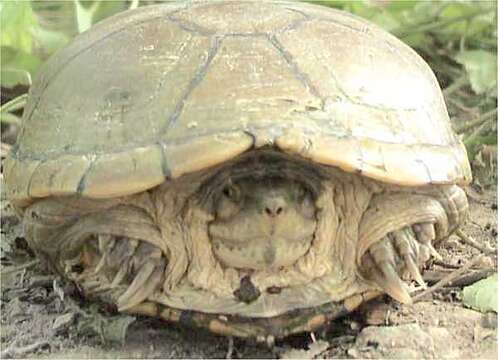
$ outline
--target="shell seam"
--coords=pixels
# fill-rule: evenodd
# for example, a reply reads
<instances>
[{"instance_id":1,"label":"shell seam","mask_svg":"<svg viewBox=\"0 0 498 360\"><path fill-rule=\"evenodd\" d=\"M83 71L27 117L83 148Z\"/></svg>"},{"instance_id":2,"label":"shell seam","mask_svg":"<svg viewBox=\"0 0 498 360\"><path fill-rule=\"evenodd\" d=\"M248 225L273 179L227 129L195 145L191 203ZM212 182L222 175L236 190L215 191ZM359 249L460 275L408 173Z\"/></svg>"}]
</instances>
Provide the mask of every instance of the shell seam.
<instances>
[{"instance_id":1,"label":"shell seam","mask_svg":"<svg viewBox=\"0 0 498 360\"><path fill-rule=\"evenodd\" d=\"M166 154L165 149L166 145L160 142L158 142L157 145L158 146L160 150L161 160L161 168L162 172L166 179L171 178L171 172L169 168Z\"/></svg>"},{"instance_id":2,"label":"shell seam","mask_svg":"<svg viewBox=\"0 0 498 360\"><path fill-rule=\"evenodd\" d=\"M35 168L31 174L31 176L28 183L27 190L28 197L31 197L31 191L32 193L31 187L32 189L32 184L34 176L39 168L47 161L40 161L40 162Z\"/></svg>"},{"instance_id":3,"label":"shell seam","mask_svg":"<svg viewBox=\"0 0 498 360\"><path fill-rule=\"evenodd\" d=\"M208 54L206 61L202 64L193 78L190 82L184 94L178 103L164 128L161 132L163 134L167 132L171 126L175 125L183 110L186 101L193 91L201 82L205 76L210 65L217 53L219 48L222 41L222 38L216 36L212 38L212 43L210 48Z\"/></svg>"},{"instance_id":4,"label":"shell seam","mask_svg":"<svg viewBox=\"0 0 498 360\"><path fill-rule=\"evenodd\" d=\"M50 77L50 78L45 80L44 86L39 90L40 96L37 96L36 101L31 110L23 119L27 119L31 117L34 112L37 108L42 98L42 94L50 84L53 80L63 69L77 57L81 54L105 40L110 37L121 31L130 24L127 24L114 31L109 33L95 41L91 43L87 46L71 56L62 64L58 68ZM156 19L161 18L161 16L156 16L151 19L147 19L133 23L134 27L150 21Z\"/></svg>"},{"instance_id":5,"label":"shell seam","mask_svg":"<svg viewBox=\"0 0 498 360\"><path fill-rule=\"evenodd\" d=\"M98 156L96 156L92 158L87 168L83 174L79 182L78 183L76 190L76 194L81 196L85 188L86 183L85 185L86 178L89 173L93 167L96 161L97 157Z\"/></svg>"},{"instance_id":6,"label":"shell seam","mask_svg":"<svg viewBox=\"0 0 498 360\"><path fill-rule=\"evenodd\" d=\"M285 33L292 30L296 30L298 28L304 23L308 22L312 20L309 15L303 12L298 10L285 7L286 10L299 14L303 17L292 22L288 25L281 29L275 32L277 34Z\"/></svg>"},{"instance_id":7,"label":"shell seam","mask_svg":"<svg viewBox=\"0 0 498 360\"><path fill-rule=\"evenodd\" d=\"M142 144L138 144L135 146L125 147L118 150L98 153L70 152L66 151L62 153L51 153L56 157L67 155L74 156L95 156L115 154L132 151L139 148L149 147L150 146L158 143L170 146L173 145L183 144L196 138L204 136L208 136L218 134L232 134L240 131L245 132L244 129L234 130L226 129L228 130L217 130L184 137L179 139L164 142L156 140ZM414 146L442 148L450 148L460 144L458 142L441 145L426 143L404 144L387 142L385 141L376 140L374 141L380 144L393 145ZM29 161L42 161L46 160L46 157L41 158L41 157L20 156L19 153L10 153L9 156L13 159L20 161L28 160ZM355 138L351 136L342 137L329 134L325 134L335 138L348 139ZM251 127L250 131L255 130L264 129L268 126L261 126Z\"/></svg>"},{"instance_id":8,"label":"shell seam","mask_svg":"<svg viewBox=\"0 0 498 360\"><path fill-rule=\"evenodd\" d=\"M168 15L167 18L170 21L174 23L183 30L190 33L195 34L197 34L205 36L210 36L214 35L214 32L210 31L207 29L199 25L194 22L192 22L180 19L173 17L175 14L181 11L186 10L184 9L180 9Z\"/></svg>"},{"instance_id":9,"label":"shell seam","mask_svg":"<svg viewBox=\"0 0 498 360\"><path fill-rule=\"evenodd\" d=\"M310 91L312 95L319 98L322 102L322 106L323 108L324 99L310 80L308 75L300 70L297 64L294 60L292 55L286 50L274 35L272 35L267 38L274 47L281 55L290 67L292 71L298 80Z\"/></svg>"},{"instance_id":10,"label":"shell seam","mask_svg":"<svg viewBox=\"0 0 498 360\"><path fill-rule=\"evenodd\" d=\"M362 103L352 97L345 92L340 85L334 73L331 71L332 77L339 91L350 101L355 104L373 108L381 110L388 110L393 111L397 110L410 111L417 111L417 108L411 108L397 109L389 107L385 107ZM407 45L390 33L388 31L387 34L390 35L381 41L379 41L392 51L398 54L398 55L405 63L409 64L414 63L406 58L405 55L400 52L398 48L399 44L392 44L390 37L400 41L403 45L409 49L413 54L420 58L419 54ZM321 17L317 17L310 20L311 21L321 21L344 27L348 29L365 35L375 39L376 37L368 28L362 29L347 25L339 21ZM374 27L374 31L382 30L381 28L375 29ZM417 61L418 68L420 64Z\"/></svg>"}]
</instances>

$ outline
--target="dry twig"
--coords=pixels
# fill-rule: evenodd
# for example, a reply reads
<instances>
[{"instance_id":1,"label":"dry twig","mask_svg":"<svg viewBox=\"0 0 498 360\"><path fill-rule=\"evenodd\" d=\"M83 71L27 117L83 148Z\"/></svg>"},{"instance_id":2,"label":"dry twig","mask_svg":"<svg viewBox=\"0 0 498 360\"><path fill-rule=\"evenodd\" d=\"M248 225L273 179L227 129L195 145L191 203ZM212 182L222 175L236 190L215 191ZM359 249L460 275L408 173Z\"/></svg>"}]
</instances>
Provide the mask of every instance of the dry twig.
<instances>
[{"instance_id":1,"label":"dry twig","mask_svg":"<svg viewBox=\"0 0 498 360\"><path fill-rule=\"evenodd\" d=\"M451 287L462 287L470 285L478 281L487 277L492 274L495 270L491 268L484 269L468 272L470 273L465 274L451 282ZM430 284L433 284L441 280L448 275L448 271L425 271L424 274L424 281Z\"/></svg>"},{"instance_id":2,"label":"dry twig","mask_svg":"<svg viewBox=\"0 0 498 360\"><path fill-rule=\"evenodd\" d=\"M234 348L234 340L232 336L229 336L228 339L228 347L227 352L225 358L226 359L232 359L233 352Z\"/></svg>"},{"instance_id":3,"label":"dry twig","mask_svg":"<svg viewBox=\"0 0 498 360\"><path fill-rule=\"evenodd\" d=\"M36 351L41 348L49 345L50 344L46 341L41 341L22 347L10 346L6 349L0 353L0 358L4 359L7 358L14 358L25 357L25 355L29 354Z\"/></svg>"},{"instance_id":4,"label":"dry twig","mask_svg":"<svg viewBox=\"0 0 498 360\"><path fill-rule=\"evenodd\" d=\"M480 244L471 237L465 233L460 229L459 229L455 231L455 233L459 238L462 242L475 248L488 255L489 254L496 253L497 250L490 247L485 247L484 245Z\"/></svg>"},{"instance_id":5,"label":"dry twig","mask_svg":"<svg viewBox=\"0 0 498 360\"><path fill-rule=\"evenodd\" d=\"M463 275L468 275L466 274L470 269L471 267L479 263L485 255L480 255L467 263L459 269L452 272L438 282L434 285L423 291L412 298L413 302L417 302L426 296L433 293L437 290L447 285L453 284L453 282L460 278Z\"/></svg>"},{"instance_id":6,"label":"dry twig","mask_svg":"<svg viewBox=\"0 0 498 360\"><path fill-rule=\"evenodd\" d=\"M448 263L444 261L435 260L433 261L434 265L437 265L447 269L458 269L461 267L458 265L456 265Z\"/></svg>"},{"instance_id":7,"label":"dry twig","mask_svg":"<svg viewBox=\"0 0 498 360\"><path fill-rule=\"evenodd\" d=\"M2 273L3 275L13 273L18 272L31 267L39 263L39 260L37 259L30 261L15 267L9 269L3 270L2 269Z\"/></svg>"}]
</instances>

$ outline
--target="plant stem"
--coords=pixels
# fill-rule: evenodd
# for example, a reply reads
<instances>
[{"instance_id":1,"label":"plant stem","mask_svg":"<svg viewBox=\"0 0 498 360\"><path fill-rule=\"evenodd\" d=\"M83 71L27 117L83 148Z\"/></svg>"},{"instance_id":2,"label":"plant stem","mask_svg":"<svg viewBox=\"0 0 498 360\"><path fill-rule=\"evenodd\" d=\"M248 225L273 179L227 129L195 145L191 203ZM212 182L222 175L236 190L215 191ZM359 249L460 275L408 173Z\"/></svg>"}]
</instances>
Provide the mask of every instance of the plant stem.
<instances>
[{"instance_id":1,"label":"plant stem","mask_svg":"<svg viewBox=\"0 0 498 360\"><path fill-rule=\"evenodd\" d=\"M0 107L0 111L1 113L12 112L22 109L25 105L27 100L27 94L23 94L18 96L4 104Z\"/></svg>"},{"instance_id":2,"label":"plant stem","mask_svg":"<svg viewBox=\"0 0 498 360\"><path fill-rule=\"evenodd\" d=\"M463 133L467 131L483 124L497 115L498 108L494 108L493 110L489 111L475 119L475 120L469 122L455 129L455 132L459 134Z\"/></svg>"},{"instance_id":3,"label":"plant stem","mask_svg":"<svg viewBox=\"0 0 498 360\"><path fill-rule=\"evenodd\" d=\"M468 82L467 76L462 76L456 80L450 85L443 90L444 95L447 96L451 95L453 93L457 90L469 83Z\"/></svg>"},{"instance_id":4,"label":"plant stem","mask_svg":"<svg viewBox=\"0 0 498 360\"><path fill-rule=\"evenodd\" d=\"M481 255L468 262L460 268L449 274L434 285L413 297L412 298L413 302L417 302L427 295L434 293L435 291L448 284L451 284L456 279L465 274L471 269L471 267L479 263L483 259L484 255Z\"/></svg>"},{"instance_id":5,"label":"plant stem","mask_svg":"<svg viewBox=\"0 0 498 360\"><path fill-rule=\"evenodd\" d=\"M415 33L423 33L427 32L459 22L464 21L470 20L478 15L484 15L488 13L480 9L479 11L475 11L469 14L464 15L450 19L442 21L437 22L433 22L421 25L419 24L410 28L404 29L404 31L394 34L401 38L406 37Z\"/></svg>"},{"instance_id":6,"label":"plant stem","mask_svg":"<svg viewBox=\"0 0 498 360\"><path fill-rule=\"evenodd\" d=\"M7 113L0 113L0 123L4 124L20 126L21 122L21 119L18 117L10 113L6 112Z\"/></svg>"},{"instance_id":7,"label":"plant stem","mask_svg":"<svg viewBox=\"0 0 498 360\"><path fill-rule=\"evenodd\" d=\"M15 267L4 269L6 270L2 270L2 275L18 272L25 269L29 268L39 263L39 259L34 259L36 260L29 261L25 263Z\"/></svg>"}]
</instances>

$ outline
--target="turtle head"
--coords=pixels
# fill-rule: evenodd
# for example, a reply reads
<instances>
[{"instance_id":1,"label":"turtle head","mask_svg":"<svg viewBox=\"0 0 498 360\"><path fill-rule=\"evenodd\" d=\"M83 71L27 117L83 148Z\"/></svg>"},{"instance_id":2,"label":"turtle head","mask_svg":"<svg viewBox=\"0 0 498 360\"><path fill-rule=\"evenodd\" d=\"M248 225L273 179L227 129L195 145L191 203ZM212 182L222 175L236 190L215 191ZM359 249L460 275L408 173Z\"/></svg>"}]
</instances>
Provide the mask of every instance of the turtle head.
<instances>
[{"instance_id":1,"label":"turtle head","mask_svg":"<svg viewBox=\"0 0 498 360\"><path fill-rule=\"evenodd\" d=\"M276 269L291 265L307 252L312 242L317 222L315 201L312 191L304 184L296 180L273 176L265 176L258 178L250 175L234 181L229 179L220 189L214 201L213 214L215 218L209 225L209 233L215 255L224 265L235 268L259 270L264 269Z\"/></svg>"}]
</instances>

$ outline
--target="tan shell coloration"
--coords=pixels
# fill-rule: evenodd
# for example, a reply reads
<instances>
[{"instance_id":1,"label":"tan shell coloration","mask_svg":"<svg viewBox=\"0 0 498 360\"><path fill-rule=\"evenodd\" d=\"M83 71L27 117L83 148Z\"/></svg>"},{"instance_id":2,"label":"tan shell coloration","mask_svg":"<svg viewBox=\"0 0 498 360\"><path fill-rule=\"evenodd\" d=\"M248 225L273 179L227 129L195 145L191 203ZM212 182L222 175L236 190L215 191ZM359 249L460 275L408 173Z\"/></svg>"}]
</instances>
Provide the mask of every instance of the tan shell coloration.
<instances>
[{"instance_id":1,"label":"tan shell coloration","mask_svg":"<svg viewBox=\"0 0 498 360\"><path fill-rule=\"evenodd\" d=\"M44 66L32 88L17 146L5 163L7 191L10 198L20 206L34 198L77 193L89 198L109 198L140 192L173 178L229 160L251 148L272 144L286 152L393 184L414 185L470 182L471 175L465 149L452 130L439 86L427 64L411 49L383 30L349 14L314 5L283 1L279 2L199 2L151 6L120 14L102 22L78 37Z\"/></svg>"}]
</instances>

